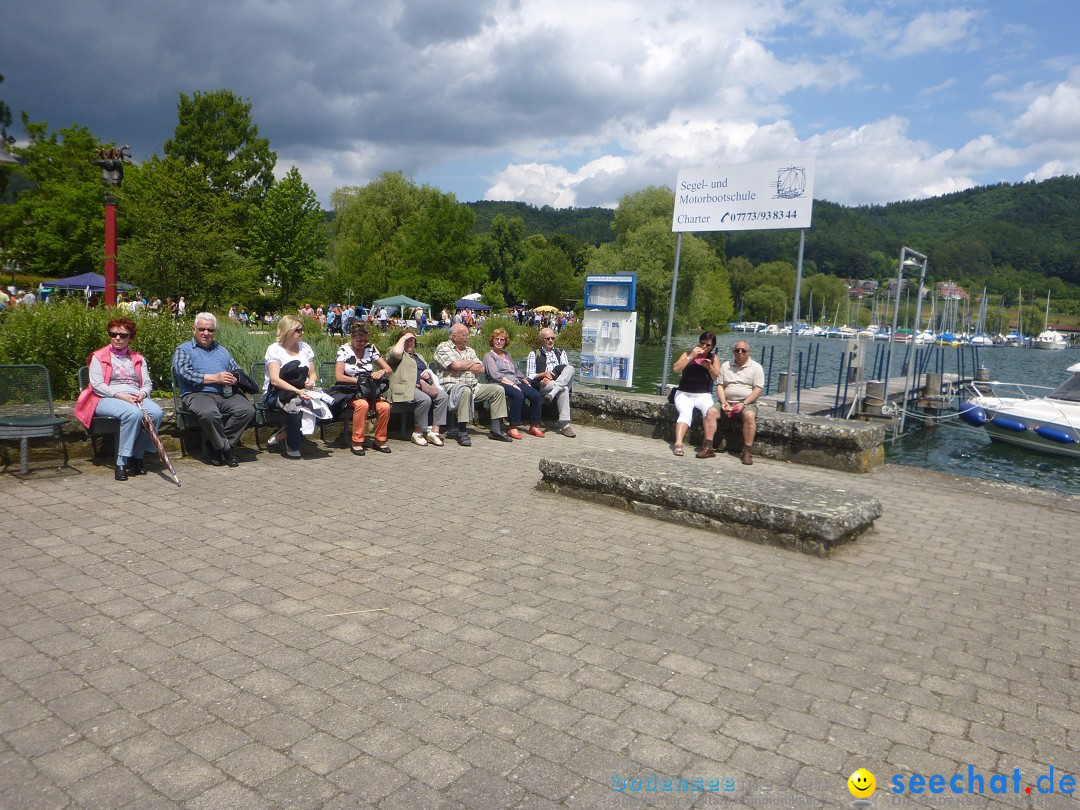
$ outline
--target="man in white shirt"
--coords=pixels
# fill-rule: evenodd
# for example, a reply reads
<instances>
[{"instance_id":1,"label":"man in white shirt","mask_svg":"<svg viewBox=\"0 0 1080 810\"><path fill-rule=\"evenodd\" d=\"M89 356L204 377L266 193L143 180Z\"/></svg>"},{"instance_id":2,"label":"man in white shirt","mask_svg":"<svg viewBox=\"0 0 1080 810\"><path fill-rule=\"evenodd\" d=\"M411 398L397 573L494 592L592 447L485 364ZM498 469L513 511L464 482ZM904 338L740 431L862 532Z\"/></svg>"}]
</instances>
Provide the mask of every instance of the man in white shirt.
<instances>
[{"instance_id":1,"label":"man in white shirt","mask_svg":"<svg viewBox=\"0 0 1080 810\"><path fill-rule=\"evenodd\" d=\"M570 426L569 390L575 371L574 367L570 365L566 352L555 346L555 333L551 328L545 327L539 333L541 344L539 351L530 352L526 362L526 376L547 400L554 401L558 408L559 419L558 432L567 437L573 438L577 436Z\"/></svg>"}]
</instances>

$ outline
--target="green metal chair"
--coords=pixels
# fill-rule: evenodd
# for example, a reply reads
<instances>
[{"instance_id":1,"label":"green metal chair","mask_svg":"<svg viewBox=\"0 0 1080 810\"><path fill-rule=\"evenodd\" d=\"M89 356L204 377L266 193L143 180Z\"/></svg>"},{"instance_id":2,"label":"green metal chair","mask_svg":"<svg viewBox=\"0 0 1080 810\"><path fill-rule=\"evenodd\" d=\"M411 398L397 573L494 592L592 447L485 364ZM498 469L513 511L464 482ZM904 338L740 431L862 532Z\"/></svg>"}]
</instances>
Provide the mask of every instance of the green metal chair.
<instances>
[{"instance_id":1,"label":"green metal chair","mask_svg":"<svg viewBox=\"0 0 1080 810\"><path fill-rule=\"evenodd\" d=\"M255 417L253 425L257 447L262 449L259 433L260 427L269 426L280 428L284 423L284 414L280 410L267 408L263 393L266 377L266 362L257 362L252 364L250 374L252 380L260 391L252 397L255 413Z\"/></svg>"},{"instance_id":2,"label":"green metal chair","mask_svg":"<svg viewBox=\"0 0 1080 810\"><path fill-rule=\"evenodd\" d=\"M20 473L26 475L28 470L29 438L59 438L63 449L64 465L68 465L68 455L61 427L71 420L56 416L54 410L48 368L38 364L21 365L0 365L0 440L18 439L20 446ZM7 451L2 449L2 462L7 465Z\"/></svg>"},{"instance_id":3,"label":"green metal chair","mask_svg":"<svg viewBox=\"0 0 1080 810\"><path fill-rule=\"evenodd\" d=\"M93 456L97 457L99 453L98 440L104 437L110 438L114 446L119 437L120 425L120 420L112 416L100 416L95 414L89 427L84 429L91 442ZM80 392L89 386L89 366L82 366L78 373L78 388ZM105 443L101 442L104 449Z\"/></svg>"},{"instance_id":4,"label":"green metal chair","mask_svg":"<svg viewBox=\"0 0 1080 810\"><path fill-rule=\"evenodd\" d=\"M202 443L202 433L201 426L195 414L184 407L180 396L180 386L175 373L171 372L172 393L175 419L180 441L182 457L188 455L185 438L188 432L193 430L198 431L200 447Z\"/></svg>"}]
</instances>

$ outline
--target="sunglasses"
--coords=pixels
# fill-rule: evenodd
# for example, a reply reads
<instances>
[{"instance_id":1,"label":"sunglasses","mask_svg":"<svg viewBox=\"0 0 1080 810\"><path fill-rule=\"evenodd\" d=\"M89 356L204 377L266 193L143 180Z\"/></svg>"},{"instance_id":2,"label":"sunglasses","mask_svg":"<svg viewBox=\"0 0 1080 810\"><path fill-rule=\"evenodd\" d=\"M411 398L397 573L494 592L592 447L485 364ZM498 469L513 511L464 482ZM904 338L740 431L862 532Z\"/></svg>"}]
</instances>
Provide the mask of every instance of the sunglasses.
<instances>
[{"instance_id":1,"label":"sunglasses","mask_svg":"<svg viewBox=\"0 0 1080 810\"><path fill-rule=\"evenodd\" d=\"M300 327L295 329L295 333L299 334L303 334L304 332L304 328Z\"/></svg>"},{"instance_id":2,"label":"sunglasses","mask_svg":"<svg viewBox=\"0 0 1080 810\"><path fill-rule=\"evenodd\" d=\"M213 327L196 327L196 331L200 332L213 333L217 330Z\"/></svg>"},{"instance_id":3,"label":"sunglasses","mask_svg":"<svg viewBox=\"0 0 1080 810\"><path fill-rule=\"evenodd\" d=\"M111 331L107 333L110 338L129 338L131 337L130 333L114 332Z\"/></svg>"},{"instance_id":4,"label":"sunglasses","mask_svg":"<svg viewBox=\"0 0 1080 810\"><path fill-rule=\"evenodd\" d=\"M733 348L733 353L737 354L741 354L748 353L750 349L742 348L735 348L734 350Z\"/></svg>"}]
</instances>

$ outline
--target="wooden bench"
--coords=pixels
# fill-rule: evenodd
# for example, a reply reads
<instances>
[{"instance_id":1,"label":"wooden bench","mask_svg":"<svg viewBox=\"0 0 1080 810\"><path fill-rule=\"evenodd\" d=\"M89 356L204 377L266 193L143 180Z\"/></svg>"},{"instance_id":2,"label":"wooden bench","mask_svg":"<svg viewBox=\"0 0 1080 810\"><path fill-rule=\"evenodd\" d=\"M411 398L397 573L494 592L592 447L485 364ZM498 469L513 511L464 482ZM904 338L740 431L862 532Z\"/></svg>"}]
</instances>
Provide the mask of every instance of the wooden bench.
<instances>
[{"instance_id":1,"label":"wooden bench","mask_svg":"<svg viewBox=\"0 0 1080 810\"><path fill-rule=\"evenodd\" d=\"M866 531L883 512L878 500L842 490L770 478L758 470L746 471L734 464L696 463L664 453L657 455L618 451L594 451L540 460L541 488L618 507L666 521L684 524L820 557L829 557L839 545L852 541Z\"/></svg>"}]
</instances>

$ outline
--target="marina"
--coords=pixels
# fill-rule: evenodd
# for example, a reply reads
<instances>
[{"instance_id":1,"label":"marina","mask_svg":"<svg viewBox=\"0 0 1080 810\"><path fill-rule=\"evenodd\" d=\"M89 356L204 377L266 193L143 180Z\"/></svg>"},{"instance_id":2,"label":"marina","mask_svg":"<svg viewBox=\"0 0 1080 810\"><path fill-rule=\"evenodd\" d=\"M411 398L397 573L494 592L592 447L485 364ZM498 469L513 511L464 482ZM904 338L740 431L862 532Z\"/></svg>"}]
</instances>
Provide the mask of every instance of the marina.
<instances>
[{"instance_id":1,"label":"marina","mask_svg":"<svg viewBox=\"0 0 1080 810\"><path fill-rule=\"evenodd\" d=\"M890 462L941 472L1071 494L1080 494L1080 460L1055 458L990 441L984 429L966 425L958 419L956 408L968 393L962 384L973 380L977 367L987 368L990 380L1053 387L1066 377L1066 368L1080 361L1080 348L1072 347L1059 351L1042 351L1009 346L980 347L918 346L917 364L926 363L925 370L942 375L942 385L952 393L936 415L919 410L910 412L904 434L886 444L886 459ZM831 410L836 406L838 382L851 364L844 357L847 340L817 339L799 335L796 339L795 374L805 385L792 397L803 415ZM764 365L767 387L764 402L774 409L776 400L782 400L781 375L787 368L789 336L734 332L718 335L717 350L723 360L731 356L731 348L738 339L748 339L753 358ZM864 340L864 379L873 379L875 371L887 365L882 355L892 345L892 370L889 387L890 398L897 399L903 387L902 370L907 344ZM662 344L641 344L636 349L633 391L655 394L662 380L664 348ZM672 340L673 359L696 341L696 335L679 335ZM851 409L855 386L847 382L847 399L841 380L839 401ZM678 375L669 374L669 383L678 383ZM913 365L912 388L921 389L916 383ZM933 350L930 361L921 352Z\"/></svg>"}]
</instances>

